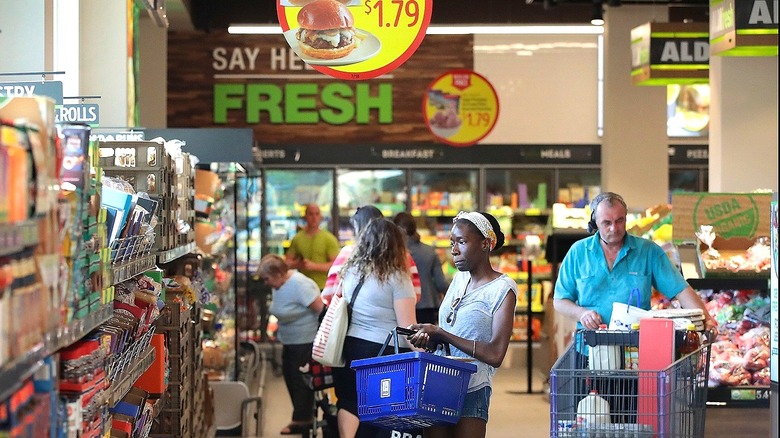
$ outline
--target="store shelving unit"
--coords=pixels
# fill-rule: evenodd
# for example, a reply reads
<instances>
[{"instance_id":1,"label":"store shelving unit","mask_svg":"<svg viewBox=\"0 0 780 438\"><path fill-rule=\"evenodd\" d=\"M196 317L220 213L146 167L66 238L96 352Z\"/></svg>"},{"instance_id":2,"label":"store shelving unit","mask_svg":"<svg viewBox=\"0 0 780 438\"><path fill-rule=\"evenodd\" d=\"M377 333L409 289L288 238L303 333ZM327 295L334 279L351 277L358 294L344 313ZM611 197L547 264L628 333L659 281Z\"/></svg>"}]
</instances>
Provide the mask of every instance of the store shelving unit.
<instances>
[{"instance_id":1,"label":"store shelving unit","mask_svg":"<svg viewBox=\"0 0 780 438\"><path fill-rule=\"evenodd\" d=\"M0 224L0 257L9 255L20 251L24 248L36 245L39 241L37 225L37 220L28 220L18 224Z\"/></svg>"},{"instance_id":2,"label":"store shelving unit","mask_svg":"<svg viewBox=\"0 0 780 438\"><path fill-rule=\"evenodd\" d=\"M23 381L36 373L42 364L42 360L68 345L83 337L88 333L110 318L112 311L112 306L108 305L98 311L91 314L84 320L74 320L68 325L46 335L45 341L24 355L0 367L0 401L5 400L20 387Z\"/></svg>"}]
</instances>

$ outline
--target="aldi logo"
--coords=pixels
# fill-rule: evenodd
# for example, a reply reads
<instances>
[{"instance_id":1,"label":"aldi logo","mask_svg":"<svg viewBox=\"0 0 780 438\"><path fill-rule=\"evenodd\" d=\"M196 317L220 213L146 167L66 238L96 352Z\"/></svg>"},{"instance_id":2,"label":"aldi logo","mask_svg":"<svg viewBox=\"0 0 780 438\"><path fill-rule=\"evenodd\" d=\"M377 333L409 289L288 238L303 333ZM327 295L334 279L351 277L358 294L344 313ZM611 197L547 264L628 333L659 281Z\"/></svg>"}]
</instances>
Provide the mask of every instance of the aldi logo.
<instances>
[{"instance_id":1,"label":"aldi logo","mask_svg":"<svg viewBox=\"0 0 780 438\"><path fill-rule=\"evenodd\" d=\"M385 398L390 397L391 393L391 379L382 379L380 383L380 398Z\"/></svg>"}]
</instances>

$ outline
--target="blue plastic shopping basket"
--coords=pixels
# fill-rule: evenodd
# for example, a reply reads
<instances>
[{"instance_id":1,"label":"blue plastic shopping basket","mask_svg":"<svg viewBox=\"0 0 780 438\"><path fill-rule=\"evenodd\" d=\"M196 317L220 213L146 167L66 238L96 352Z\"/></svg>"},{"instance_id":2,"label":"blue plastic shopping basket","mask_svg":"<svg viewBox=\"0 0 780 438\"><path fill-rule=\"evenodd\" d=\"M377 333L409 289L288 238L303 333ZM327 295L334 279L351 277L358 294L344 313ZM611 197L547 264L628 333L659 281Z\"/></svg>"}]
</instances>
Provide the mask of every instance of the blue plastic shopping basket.
<instances>
[{"instance_id":1,"label":"blue plastic shopping basket","mask_svg":"<svg viewBox=\"0 0 780 438\"><path fill-rule=\"evenodd\" d=\"M451 359L426 352L412 352L381 356L384 346L379 357L351 361L351 367L356 371L358 404L358 413L360 420L385 428L399 430L417 429L439 424L454 424L459 420L470 377L477 369L475 364ZM393 329L385 342L386 347L392 336L395 341L395 349L398 350L398 333Z\"/></svg>"}]
</instances>

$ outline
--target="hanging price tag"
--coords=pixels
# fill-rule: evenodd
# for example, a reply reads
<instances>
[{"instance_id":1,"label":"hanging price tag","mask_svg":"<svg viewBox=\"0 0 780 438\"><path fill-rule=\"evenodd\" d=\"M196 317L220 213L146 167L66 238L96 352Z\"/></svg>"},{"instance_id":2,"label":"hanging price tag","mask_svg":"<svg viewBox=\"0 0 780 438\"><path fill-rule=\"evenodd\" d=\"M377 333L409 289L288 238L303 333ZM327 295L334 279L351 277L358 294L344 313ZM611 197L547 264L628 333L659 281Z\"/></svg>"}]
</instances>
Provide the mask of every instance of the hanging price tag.
<instances>
[{"instance_id":1,"label":"hanging price tag","mask_svg":"<svg viewBox=\"0 0 780 438\"><path fill-rule=\"evenodd\" d=\"M277 0L277 14L287 42L299 57L320 72L339 79L356 80L370 79L388 73L404 63L418 48L424 37L431 18L433 0Z\"/></svg>"},{"instance_id":2,"label":"hanging price tag","mask_svg":"<svg viewBox=\"0 0 780 438\"><path fill-rule=\"evenodd\" d=\"M494 127L498 117L499 107L497 95L491 84L482 76L470 70L451 70L433 81L424 97L423 105L425 121L433 134L442 141L453 146L466 146L473 145L486 136Z\"/></svg>"}]
</instances>

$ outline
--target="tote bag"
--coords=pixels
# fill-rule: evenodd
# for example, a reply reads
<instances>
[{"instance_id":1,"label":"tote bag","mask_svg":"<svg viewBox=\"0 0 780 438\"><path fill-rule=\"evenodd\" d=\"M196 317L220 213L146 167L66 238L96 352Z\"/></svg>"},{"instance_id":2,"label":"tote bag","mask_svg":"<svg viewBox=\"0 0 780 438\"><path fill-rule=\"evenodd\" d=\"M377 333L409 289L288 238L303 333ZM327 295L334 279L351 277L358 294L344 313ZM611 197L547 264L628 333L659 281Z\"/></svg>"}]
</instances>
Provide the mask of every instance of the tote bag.
<instances>
[{"instance_id":1,"label":"tote bag","mask_svg":"<svg viewBox=\"0 0 780 438\"><path fill-rule=\"evenodd\" d=\"M343 346L349 324L350 314L350 307L354 303L363 284L365 278L361 278L353 293L352 300L348 303L344 298L341 291L341 286L339 286L339 291L334 295L315 336L312 349L312 358L323 365L331 367L342 367L346 364L343 358Z\"/></svg>"},{"instance_id":2,"label":"tote bag","mask_svg":"<svg viewBox=\"0 0 780 438\"><path fill-rule=\"evenodd\" d=\"M637 323L644 318L652 317L652 313L630 304L635 301L638 307L641 301L639 289L635 288L632 291L627 304L614 301L612 313L609 325L609 330L630 330L633 323Z\"/></svg>"},{"instance_id":3,"label":"tote bag","mask_svg":"<svg viewBox=\"0 0 780 438\"><path fill-rule=\"evenodd\" d=\"M333 367L343 367L345 363L342 352L348 326L348 315L347 302L342 296L340 292L332 297L331 302L315 336L312 349L312 358L323 365Z\"/></svg>"}]
</instances>

